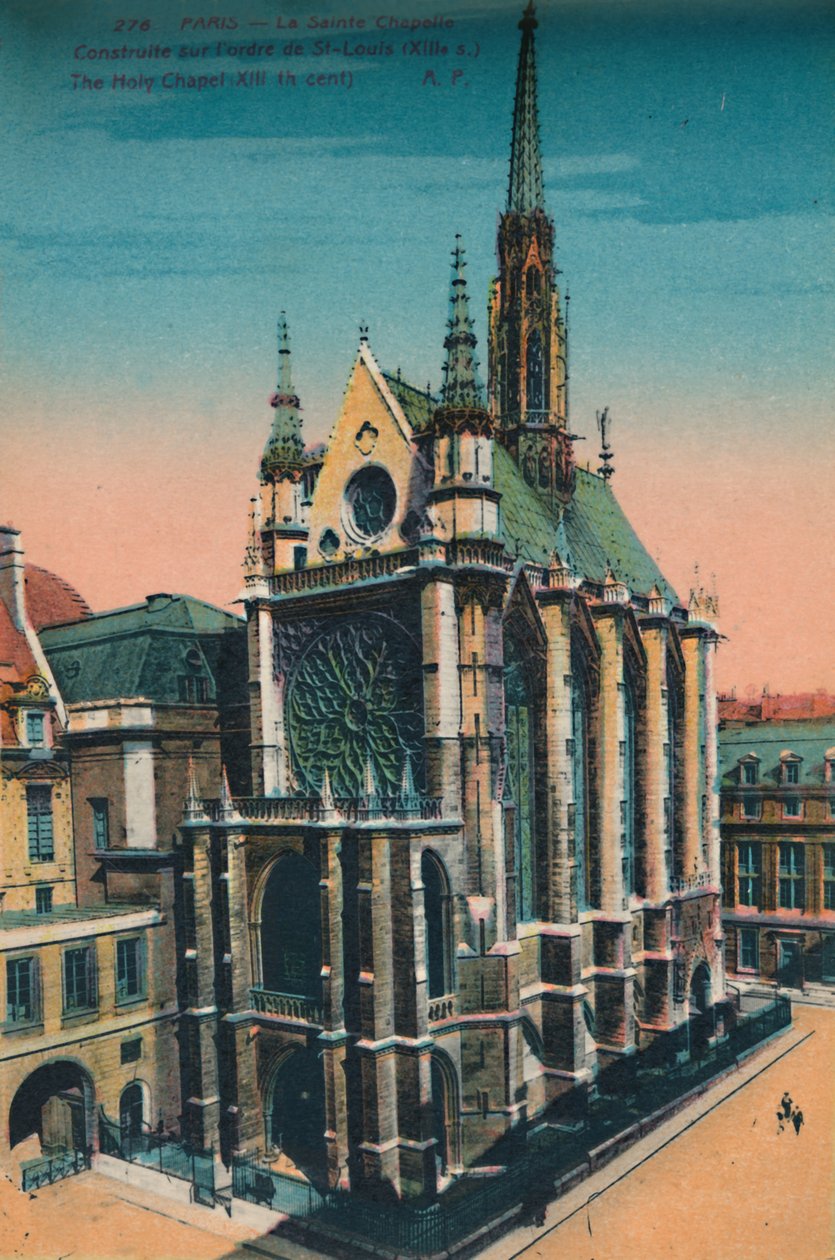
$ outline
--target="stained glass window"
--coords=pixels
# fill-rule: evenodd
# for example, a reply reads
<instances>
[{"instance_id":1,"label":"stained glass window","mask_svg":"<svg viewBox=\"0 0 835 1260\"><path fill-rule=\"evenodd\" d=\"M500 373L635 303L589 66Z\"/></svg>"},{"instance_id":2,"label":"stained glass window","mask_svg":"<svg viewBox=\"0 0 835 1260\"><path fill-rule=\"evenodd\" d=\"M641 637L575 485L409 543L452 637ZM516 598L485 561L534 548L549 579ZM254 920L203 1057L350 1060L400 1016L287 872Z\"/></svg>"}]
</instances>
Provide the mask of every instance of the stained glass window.
<instances>
[{"instance_id":1,"label":"stained glass window","mask_svg":"<svg viewBox=\"0 0 835 1260\"><path fill-rule=\"evenodd\" d=\"M360 537L371 540L380 536L390 524L394 516L396 504L396 492L394 484L388 473L381 466L364 467L354 475L346 492L353 528Z\"/></svg>"},{"instance_id":2,"label":"stained glass window","mask_svg":"<svg viewBox=\"0 0 835 1260\"><path fill-rule=\"evenodd\" d=\"M533 764L533 709L530 692L530 681L518 648L509 636L505 643L505 702L508 769L505 791L515 804L517 895L517 917L521 920L534 918L534 787Z\"/></svg>"}]
</instances>

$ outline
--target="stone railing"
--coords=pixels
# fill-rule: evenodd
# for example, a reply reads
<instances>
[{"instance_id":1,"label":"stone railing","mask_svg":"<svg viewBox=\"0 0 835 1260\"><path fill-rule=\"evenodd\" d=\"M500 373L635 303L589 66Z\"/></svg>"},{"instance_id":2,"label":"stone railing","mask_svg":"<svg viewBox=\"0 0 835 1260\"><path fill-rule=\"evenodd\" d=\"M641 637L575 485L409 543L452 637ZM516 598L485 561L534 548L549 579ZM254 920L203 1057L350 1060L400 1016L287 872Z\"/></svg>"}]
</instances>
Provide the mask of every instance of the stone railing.
<instances>
[{"instance_id":1,"label":"stone railing","mask_svg":"<svg viewBox=\"0 0 835 1260\"><path fill-rule=\"evenodd\" d=\"M711 879L709 872L703 871L688 876L680 877L673 877L670 882L670 889L673 894L681 894L701 888L710 888L716 886L716 882Z\"/></svg>"},{"instance_id":2,"label":"stone railing","mask_svg":"<svg viewBox=\"0 0 835 1260\"><path fill-rule=\"evenodd\" d=\"M303 1022L314 1025L323 1025L322 1005L318 999L269 991L260 987L253 987L250 991L250 999L253 1009L260 1013Z\"/></svg>"},{"instance_id":3,"label":"stone railing","mask_svg":"<svg viewBox=\"0 0 835 1260\"><path fill-rule=\"evenodd\" d=\"M318 588L347 585L360 580L389 577L418 564L418 550L411 548L407 550L374 556L358 557L330 564L313 565L302 569L283 572L270 577L267 583L272 596L309 592Z\"/></svg>"},{"instance_id":4,"label":"stone railing","mask_svg":"<svg viewBox=\"0 0 835 1260\"><path fill-rule=\"evenodd\" d=\"M318 823L339 822L356 823L374 821L434 821L442 818L442 797L407 796L383 796L368 798L335 798L332 812L326 809L320 797L284 797L278 796L236 797L232 799L232 807L242 820L256 822L289 822ZM223 810L220 800L216 798L202 801L202 808L212 822L223 822Z\"/></svg>"},{"instance_id":5,"label":"stone railing","mask_svg":"<svg viewBox=\"0 0 835 1260\"><path fill-rule=\"evenodd\" d=\"M446 995L436 998L430 999L428 1007L428 1021L430 1024L451 1018L455 1015L455 995Z\"/></svg>"}]
</instances>

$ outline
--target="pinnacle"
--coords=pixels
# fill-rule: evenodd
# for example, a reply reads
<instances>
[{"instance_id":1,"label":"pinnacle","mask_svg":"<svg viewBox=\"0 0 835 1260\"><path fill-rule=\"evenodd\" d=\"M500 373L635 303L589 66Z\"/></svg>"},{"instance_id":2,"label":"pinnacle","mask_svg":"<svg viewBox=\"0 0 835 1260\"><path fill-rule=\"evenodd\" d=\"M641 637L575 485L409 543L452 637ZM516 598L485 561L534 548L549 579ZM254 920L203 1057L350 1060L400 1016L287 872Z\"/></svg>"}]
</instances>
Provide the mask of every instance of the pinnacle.
<instances>
[{"instance_id":1,"label":"pinnacle","mask_svg":"<svg viewBox=\"0 0 835 1260\"><path fill-rule=\"evenodd\" d=\"M300 402L293 389L290 346L286 317L282 310L277 323L278 358L277 389L269 401L275 412L270 434L264 450L262 461L262 469L274 468L284 463L297 463L302 459L304 447L301 435Z\"/></svg>"},{"instance_id":2,"label":"pinnacle","mask_svg":"<svg viewBox=\"0 0 835 1260\"><path fill-rule=\"evenodd\" d=\"M522 34L517 75L512 137L508 199L508 211L528 215L537 209L544 210L544 195L539 134L534 34L537 24L533 2L530 1L519 24Z\"/></svg>"},{"instance_id":3,"label":"pinnacle","mask_svg":"<svg viewBox=\"0 0 835 1260\"><path fill-rule=\"evenodd\" d=\"M476 340L473 330L473 322L470 314L465 273L465 254L460 235L456 235L456 244L452 253L453 269L450 289L448 333L443 343L447 353L443 370L444 378L442 393L444 407L483 408L482 390L478 375L478 362L475 354Z\"/></svg>"}]
</instances>

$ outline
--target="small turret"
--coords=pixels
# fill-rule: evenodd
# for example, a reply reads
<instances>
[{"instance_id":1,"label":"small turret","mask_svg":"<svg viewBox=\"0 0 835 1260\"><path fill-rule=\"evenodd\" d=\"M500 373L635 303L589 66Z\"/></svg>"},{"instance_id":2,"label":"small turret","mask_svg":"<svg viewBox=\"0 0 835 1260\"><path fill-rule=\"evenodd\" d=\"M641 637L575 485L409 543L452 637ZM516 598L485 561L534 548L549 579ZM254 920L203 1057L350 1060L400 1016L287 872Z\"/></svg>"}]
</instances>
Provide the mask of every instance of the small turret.
<instances>
[{"instance_id":1,"label":"small turret","mask_svg":"<svg viewBox=\"0 0 835 1260\"><path fill-rule=\"evenodd\" d=\"M452 256L452 270L443 374L442 400L433 417L435 476L430 500L435 506L439 537L496 535L498 531L498 496L493 488L493 422L487 409L479 376L476 343L467 290L465 252L458 234Z\"/></svg>"}]
</instances>

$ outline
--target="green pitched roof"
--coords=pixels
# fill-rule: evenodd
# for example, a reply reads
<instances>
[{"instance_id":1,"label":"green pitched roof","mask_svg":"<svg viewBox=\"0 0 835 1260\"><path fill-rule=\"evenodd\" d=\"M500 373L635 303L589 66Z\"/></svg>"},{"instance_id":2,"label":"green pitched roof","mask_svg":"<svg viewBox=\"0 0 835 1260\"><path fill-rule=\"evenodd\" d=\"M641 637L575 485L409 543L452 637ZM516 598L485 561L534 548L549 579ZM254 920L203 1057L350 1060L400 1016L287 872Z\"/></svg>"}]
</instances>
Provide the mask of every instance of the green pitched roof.
<instances>
[{"instance_id":1,"label":"green pitched roof","mask_svg":"<svg viewBox=\"0 0 835 1260\"><path fill-rule=\"evenodd\" d=\"M179 595L157 595L140 605L98 614L80 621L51 627L41 632L41 641L65 702L72 703L119 698L142 697L155 702L182 703L181 679L190 676L208 679L207 703L216 700L219 671L229 668L231 650L242 656L246 627L242 619L197 599ZM240 648L231 649L231 641L240 641Z\"/></svg>"},{"instance_id":2,"label":"green pitched roof","mask_svg":"<svg viewBox=\"0 0 835 1260\"><path fill-rule=\"evenodd\" d=\"M438 405L436 400L428 393L408 383L400 377L384 371L383 376L388 386L396 398L413 430L419 432L428 426Z\"/></svg>"},{"instance_id":3,"label":"green pitched roof","mask_svg":"<svg viewBox=\"0 0 835 1260\"><path fill-rule=\"evenodd\" d=\"M723 784L727 786L739 784L738 761L752 751L760 760L759 781L769 784L780 783L780 757L782 752L790 752L802 758L799 773L799 785L819 785L825 781L825 754L835 748L835 722L830 718L814 720L769 721L721 726L719 734L719 766Z\"/></svg>"},{"instance_id":4,"label":"green pitched roof","mask_svg":"<svg viewBox=\"0 0 835 1260\"><path fill-rule=\"evenodd\" d=\"M635 533L612 492L600 476L577 468L574 493L563 514L563 526L574 568L578 576L602 585L609 565L617 578L637 594L647 595L655 583L664 596L679 604L677 595ZM555 547L559 516L525 481L516 463L506 449L496 444L494 455L494 485L501 494L501 510L504 539L510 553L537 564L547 564Z\"/></svg>"}]
</instances>

